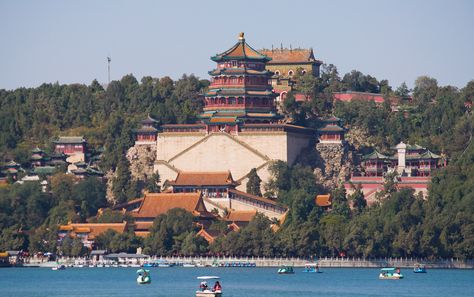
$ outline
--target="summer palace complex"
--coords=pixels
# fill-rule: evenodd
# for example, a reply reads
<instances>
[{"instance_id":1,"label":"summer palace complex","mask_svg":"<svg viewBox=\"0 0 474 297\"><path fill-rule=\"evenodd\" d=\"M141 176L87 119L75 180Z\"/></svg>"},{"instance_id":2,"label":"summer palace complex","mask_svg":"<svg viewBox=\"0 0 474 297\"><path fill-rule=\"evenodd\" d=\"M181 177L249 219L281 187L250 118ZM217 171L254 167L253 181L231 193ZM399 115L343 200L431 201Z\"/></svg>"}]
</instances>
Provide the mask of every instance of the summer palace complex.
<instances>
[{"instance_id":1,"label":"summer palace complex","mask_svg":"<svg viewBox=\"0 0 474 297\"><path fill-rule=\"evenodd\" d=\"M319 119L319 128L315 129L289 124L278 112L278 100L283 100L296 83L293 78L297 70L318 77L322 61L316 59L312 49L277 49L257 51L246 42L244 34L240 32L237 42L228 49L211 57L216 67L209 71L211 83L203 99L204 107L196 122L189 124L166 124L158 127L158 122L148 115L134 131L135 137L134 152L136 159L147 152L153 156L147 164L149 173L159 172L162 183L162 193L146 193L141 197L113 207L133 217L135 221L132 227L125 223L70 223L59 227L60 241L67 236L80 238L85 246L92 248L95 237L110 228L120 233L132 228L137 236L148 237L155 218L174 208L182 208L193 214L200 229L199 234L211 243L218 235L208 227L217 220L227 222L228 232L234 232L247 225L258 212L275 221L284 222L288 210L275 200L253 195L245 192L249 174L255 168L264 185L270 178L269 166L278 159L293 166L301 152L313 150L320 155L325 167L332 162L341 164L348 153L348 143L345 138L347 127L343 125L343 120L333 116ZM410 187L425 194L433 170L446 165L446 157L435 154L424 147L402 143L393 148L394 154L385 155L375 150L370 154L361 157L359 162L351 168L351 177L336 176L337 183L343 183L349 194L359 185L369 204L383 187L385 176L392 172L398 173L398 187ZM68 172L83 177L93 171L93 161L83 137L59 137L55 142L55 153L47 159L39 148L32 152L32 165L42 167L53 161L68 164ZM357 100L371 100L380 104L384 100L376 94L347 92L334 94L336 100L346 101ZM313 202L329 212L332 204L330 195L318 195ZM12 174L22 170L18 164L12 161L3 166L2 173ZM296 100L309 100L306 97L296 94ZM104 210L100 209L97 216L101 216Z\"/></svg>"}]
</instances>

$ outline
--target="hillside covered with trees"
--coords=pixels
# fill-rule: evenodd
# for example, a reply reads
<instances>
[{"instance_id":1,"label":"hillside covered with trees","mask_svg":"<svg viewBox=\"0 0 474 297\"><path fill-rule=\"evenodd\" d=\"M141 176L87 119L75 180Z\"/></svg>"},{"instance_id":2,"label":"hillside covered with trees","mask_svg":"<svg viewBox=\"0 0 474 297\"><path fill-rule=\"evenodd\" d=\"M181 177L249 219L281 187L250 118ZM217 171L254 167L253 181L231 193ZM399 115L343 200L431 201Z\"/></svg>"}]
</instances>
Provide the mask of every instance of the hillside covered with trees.
<instances>
[{"instance_id":1,"label":"hillside covered with trees","mask_svg":"<svg viewBox=\"0 0 474 297\"><path fill-rule=\"evenodd\" d=\"M217 254L251 256L335 256L339 255L373 257L390 256L411 256L437 258L455 257L465 259L474 259L474 148L472 144L473 118L468 106L474 99L474 80L461 89L450 86L439 86L434 78L420 77L411 93L413 99L394 112L389 103L378 106L372 102L355 101L350 103L332 102L332 92L347 90L376 92L389 96L406 96L411 92L404 84L395 90L385 81L354 71L340 77L335 66L326 64L319 79L306 74L298 76L298 91L311 96L311 101L297 103L291 93L282 106L284 114L298 124L318 128L318 116L333 114L343 119L348 128L361 130L368 137L361 150L370 150L372 145L383 151L402 140L420 144L449 157L448 167L436 171L430 186L428 199L424 200L409 190L397 190L393 183L387 182L379 202L368 208L360 191L348 196L343 188L325 189L315 181L311 162L303 161L291 167L281 161L272 165L273 179L264 189L278 196L278 202L289 207L290 211L284 223L275 232L269 227L273 223L260 214L244 229L220 237L211 245L195 236L198 230L191 224L193 217L176 209L155 219L151 236L145 240L134 236L132 232L117 234L111 231L98 237L97 246L112 251L131 251L142 245L147 252L157 254ZM84 135L92 147L105 149L100 165L102 170L116 170L120 179L115 186L120 202L139 196L142 189L132 182L124 152L132 145L132 130L148 113L161 123L193 123L202 106L200 96L208 85L208 81L185 75L176 82L167 77L159 79L145 77L139 82L130 74L118 81L114 81L105 89L95 81L88 85L44 84L37 88L22 88L10 91L0 90L0 163L13 159L27 168L31 149L37 146L47 149L58 135ZM71 221L80 222L95 215L98 208L110 206L105 197L105 185L92 177L78 183L67 175L59 173L52 176L49 191L43 193L38 183L12 184L0 188L0 250L22 250L59 252L66 255L79 255L86 252L75 240L65 240L60 248L56 246L57 226ZM334 210L325 212L314 204L314 196L332 190ZM111 210L102 220L113 221L134 220ZM212 228L223 231L223 226L218 221ZM252 184L248 190L255 193L260 189Z\"/></svg>"}]
</instances>

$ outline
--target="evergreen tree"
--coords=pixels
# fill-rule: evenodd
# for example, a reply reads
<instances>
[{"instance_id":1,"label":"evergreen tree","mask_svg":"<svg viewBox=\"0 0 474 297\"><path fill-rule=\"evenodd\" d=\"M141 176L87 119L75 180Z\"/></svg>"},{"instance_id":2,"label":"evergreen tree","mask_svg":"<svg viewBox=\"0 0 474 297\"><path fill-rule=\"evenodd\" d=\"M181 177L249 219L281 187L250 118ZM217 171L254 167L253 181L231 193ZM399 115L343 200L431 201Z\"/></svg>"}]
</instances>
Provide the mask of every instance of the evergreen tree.
<instances>
[{"instance_id":1,"label":"evergreen tree","mask_svg":"<svg viewBox=\"0 0 474 297\"><path fill-rule=\"evenodd\" d=\"M125 202L130 198L137 198L130 195L135 194L136 187L132 187L132 181L129 169L128 161L124 157L119 161L115 175L116 175L113 180L112 186L112 190L115 198L115 203L119 204Z\"/></svg>"},{"instance_id":2,"label":"evergreen tree","mask_svg":"<svg viewBox=\"0 0 474 297\"><path fill-rule=\"evenodd\" d=\"M257 172L256 168L252 168L248 175L248 181L246 187L247 193L257 196L262 196L261 191L261 180L257 173Z\"/></svg>"},{"instance_id":3,"label":"evergreen tree","mask_svg":"<svg viewBox=\"0 0 474 297\"><path fill-rule=\"evenodd\" d=\"M332 207L333 213L340 215L346 218L348 218L350 214L350 210L347 198L346 197L346 191L344 187L339 187L332 191L331 195L332 197Z\"/></svg>"},{"instance_id":4,"label":"evergreen tree","mask_svg":"<svg viewBox=\"0 0 474 297\"><path fill-rule=\"evenodd\" d=\"M367 206L367 202L364 197L364 195L360 187L357 187L354 192L350 195L349 196L349 201L351 201L352 205L353 212L356 214L361 214Z\"/></svg>"},{"instance_id":5,"label":"evergreen tree","mask_svg":"<svg viewBox=\"0 0 474 297\"><path fill-rule=\"evenodd\" d=\"M160 176L158 172L154 172L152 176L145 181L146 183L145 188L148 192L155 193L159 193L161 189L160 184L161 181Z\"/></svg>"},{"instance_id":6,"label":"evergreen tree","mask_svg":"<svg viewBox=\"0 0 474 297\"><path fill-rule=\"evenodd\" d=\"M397 89L394 94L400 97L405 98L409 96L410 91L407 86L405 82L403 82Z\"/></svg>"}]
</instances>

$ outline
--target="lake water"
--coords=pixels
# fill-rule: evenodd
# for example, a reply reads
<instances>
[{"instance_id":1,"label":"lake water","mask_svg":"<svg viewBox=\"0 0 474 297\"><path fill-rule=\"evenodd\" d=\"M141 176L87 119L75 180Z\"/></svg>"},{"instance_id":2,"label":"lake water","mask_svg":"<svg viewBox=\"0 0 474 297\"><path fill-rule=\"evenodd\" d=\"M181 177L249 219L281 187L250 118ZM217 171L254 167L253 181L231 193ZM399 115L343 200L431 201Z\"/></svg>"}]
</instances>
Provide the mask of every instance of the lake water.
<instances>
[{"instance_id":1,"label":"lake water","mask_svg":"<svg viewBox=\"0 0 474 297\"><path fill-rule=\"evenodd\" d=\"M474 270L430 270L425 274L415 274L409 269L401 269L406 278L399 280L378 280L378 269L334 269L325 268L321 274L303 273L301 268L295 268L295 275L278 275L275 268L189 268L175 267L171 268L151 268L152 283L148 285L136 285L136 268L70 268L58 272L47 268L0 268L0 297L84 296L155 296L178 297L192 297L200 282L195 278L200 275L220 275L225 297L269 297L362 296L366 297L373 296L406 296L453 297L474 296ZM210 280L209 285L214 285Z\"/></svg>"}]
</instances>

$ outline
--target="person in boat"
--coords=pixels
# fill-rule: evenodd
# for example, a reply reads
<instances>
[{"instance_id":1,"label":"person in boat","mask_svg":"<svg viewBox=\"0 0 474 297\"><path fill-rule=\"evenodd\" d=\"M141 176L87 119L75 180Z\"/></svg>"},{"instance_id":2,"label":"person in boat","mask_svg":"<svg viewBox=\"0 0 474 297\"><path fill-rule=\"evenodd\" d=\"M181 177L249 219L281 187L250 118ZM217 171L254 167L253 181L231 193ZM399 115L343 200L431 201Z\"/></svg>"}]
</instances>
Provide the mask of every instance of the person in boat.
<instances>
[{"instance_id":1,"label":"person in boat","mask_svg":"<svg viewBox=\"0 0 474 297\"><path fill-rule=\"evenodd\" d=\"M200 287L201 291L204 291L208 289L208 286L206 281L204 281L200 283Z\"/></svg>"},{"instance_id":2,"label":"person in boat","mask_svg":"<svg viewBox=\"0 0 474 297\"><path fill-rule=\"evenodd\" d=\"M220 291L222 290L222 287L219 281L216 281L213 288L213 292Z\"/></svg>"}]
</instances>

